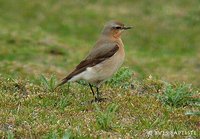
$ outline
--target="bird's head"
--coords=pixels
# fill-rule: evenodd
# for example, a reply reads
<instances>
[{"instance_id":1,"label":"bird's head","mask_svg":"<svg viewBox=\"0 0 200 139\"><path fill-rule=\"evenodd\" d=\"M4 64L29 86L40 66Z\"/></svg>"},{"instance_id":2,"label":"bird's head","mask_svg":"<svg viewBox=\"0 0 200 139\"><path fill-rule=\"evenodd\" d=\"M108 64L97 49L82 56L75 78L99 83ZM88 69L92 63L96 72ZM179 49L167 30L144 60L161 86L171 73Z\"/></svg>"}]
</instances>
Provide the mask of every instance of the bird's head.
<instances>
[{"instance_id":1,"label":"bird's head","mask_svg":"<svg viewBox=\"0 0 200 139\"><path fill-rule=\"evenodd\" d=\"M111 21L105 24L102 34L103 32L103 35L106 35L111 36L115 38L119 38L121 35L121 33L125 30L133 28L129 26L125 26L123 23L115 21Z\"/></svg>"}]
</instances>

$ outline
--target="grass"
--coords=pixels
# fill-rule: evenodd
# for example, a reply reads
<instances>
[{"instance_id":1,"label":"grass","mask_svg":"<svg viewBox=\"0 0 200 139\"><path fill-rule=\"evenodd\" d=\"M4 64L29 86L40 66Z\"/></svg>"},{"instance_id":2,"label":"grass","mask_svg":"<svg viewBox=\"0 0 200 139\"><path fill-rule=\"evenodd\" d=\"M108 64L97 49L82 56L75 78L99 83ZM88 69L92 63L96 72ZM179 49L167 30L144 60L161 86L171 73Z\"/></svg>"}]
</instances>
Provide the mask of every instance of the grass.
<instances>
[{"instance_id":1,"label":"grass","mask_svg":"<svg viewBox=\"0 0 200 139\"><path fill-rule=\"evenodd\" d=\"M36 0L29 2L25 0L21 0L17 2L14 0L0 0L0 7L0 105L0 137L3 138L149 138L156 138L173 137L169 134L154 134L159 132L168 133L174 132L173 138L183 138L188 137L199 138L200 134L199 131L200 127L199 116L199 100L200 96L199 92L200 82L199 72L200 66L199 61L200 19L199 17L200 9L198 0L189 1L185 0L180 1L176 0L172 1L137 1L125 0L107 1L103 0L99 1L66 1L62 0L58 1L53 0L43 1ZM78 83L71 83L63 86L54 91L53 89L57 83L73 69L88 52L94 44L105 22L112 19L116 19L121 21L128 25L134 26L134 29L124 33L122 38L125 45L126 59L123 66L114 77L108 80L100 89L104 98L105 96L109 100L101 103L93 104L89 103L93 97L86 83L82 81ZM187 134L174 134L181 131ZM190 131L195 131L190 134ZM148 133L155 133L151 135Z\"/></svg>"},{"instance_id":2,"label":"grass","mask_svg":"<svg viewBox=\"0 0 200 139\"><path fill-rule=\"evenodd\" d=\"M173 107L178 107L188 105L193 103L197 103L200 102L200 99L194 98L193 97L195 93L196 95L196 92L192 92L190 85L180 84L182 85L178 85L174 87L170 85L167 86L166 89L162 95L159 95L159 99L161 100L163 104L169 105Z\"/></svg>"},{"instance_id":3,"label":"grass","mask_svg":"<svg viewBox=\"0 0 200 139\"><path fill-rule=\"evenodd\" d=\"M42 74L41 76L41 83L44 87L44 89L45 87L47 91L53 92L56 87L57 83L56 85L56 80L55 76L51 76L49 80L49 82Z\"/></svg>"},{"instance_id":4,"label":"grass","mask_svg":"<svg viewBox=\"0 0 200 139\"><path fill-rule=\"evenodd\" d=\"M135 85L134 89L130 84L129 88L117 87L110 87L109 83L105 84L101 90L103 90L103 96L107 97L109 101L97 104L88 102L93 98L88 87L74 83L70 85L69 89L65 86L61 87L57 92L51 92L39 84L38 85L29 81L21 80L13 80L1 77L1 85L2 91L0 99L1 103L1 136L3 137L14 136L15 138L24 137L28 137L35 138L39 137L44 138L61 138L68 135L73 138L96 138L101 137L103 138L111 136L117 138L125 136L128 137L147 137L147 133L152 130L171 131L190 131L194 130L198 134L199 125L199 118L198 114L185 114L190 111L199 112L199 102L183 104L179 103L178 107L174 107L174 105L166 105L166 100L164 101L156 96L160 94L164 98L167 96L166 91L167 85L163 85L159 92L149 87L148 83L152 82L156 84L156 79L152 77L139 82L134 81ZM194 98L199 98L198 92L194 91L191 96ZM196 133L193 137L199 137ZM180 134L177 138L183 138ZM118 78L117 74L113 79ZM191 99L184 98L186 101ZM125 67L124 73L127 72ZM161 83L158 79L157 83ZM172 89L171 90L176 91L176 89ZM44 81L40 78L41 82ZM25 85L25 88L21 87ZM175 86L175 84L170 86Z\"/></svg>"},{"instance_id":5,"label":"grass","mask_svg":"<svg viewBox=\"0 0 200 139\"><path fill-rule=\"evenodd\" d=\"M103 113L97 105L95 105L97 111L97 115L96 120L97 124L100 128L101 129L106 131L112 129L113 120L115 117L116 112L118 107L118 105L114 104L110 104L107 108L105 112L104 111Z\"/></svg>"}]
</instances>

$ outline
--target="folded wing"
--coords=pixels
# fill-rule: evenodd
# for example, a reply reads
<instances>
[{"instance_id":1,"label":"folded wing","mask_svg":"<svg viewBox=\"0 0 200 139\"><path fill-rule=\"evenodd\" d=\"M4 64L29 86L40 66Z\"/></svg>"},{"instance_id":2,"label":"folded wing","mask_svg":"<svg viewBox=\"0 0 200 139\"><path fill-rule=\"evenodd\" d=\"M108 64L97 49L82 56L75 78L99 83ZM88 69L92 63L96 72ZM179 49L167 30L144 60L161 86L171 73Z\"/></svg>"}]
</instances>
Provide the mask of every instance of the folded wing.
<instances>
[{"instance_id":1,"label":"folded wing","mask_svg":"<svg viewBox=\"0 0 200 139\"><path fill-rule=\"evenodd\" d=\"M60 84L59 83L57 87L62 85L64 84L74 76L75 76L84 71L89 67L92 67L110 58L111 57L118 51L119 47L116 43L111 43L113 44L108 44L101 46L98 48L93 49L85 59L78 64L74 70L74 71L71 72L68 76L64 78Z\"/></svg>"}]
</instances>

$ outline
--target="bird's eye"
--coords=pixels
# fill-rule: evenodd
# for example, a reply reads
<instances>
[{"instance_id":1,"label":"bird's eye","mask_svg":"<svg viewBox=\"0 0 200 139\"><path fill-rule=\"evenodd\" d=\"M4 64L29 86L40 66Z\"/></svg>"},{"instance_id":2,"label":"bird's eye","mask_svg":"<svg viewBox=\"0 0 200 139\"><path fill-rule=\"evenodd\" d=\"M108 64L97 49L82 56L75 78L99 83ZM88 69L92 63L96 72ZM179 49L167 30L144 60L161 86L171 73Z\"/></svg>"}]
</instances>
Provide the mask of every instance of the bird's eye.
<instances>
[{"instance_id":1,"label":"bird's eye","mask_svg":"<svg viewBox=\"0 0 200 139\"><path fill-rule=\"evenodd\" d=\"M122 29L120 28L122 27L119 26L115 27L115 29Z\"/></svg>"}]
</instances>

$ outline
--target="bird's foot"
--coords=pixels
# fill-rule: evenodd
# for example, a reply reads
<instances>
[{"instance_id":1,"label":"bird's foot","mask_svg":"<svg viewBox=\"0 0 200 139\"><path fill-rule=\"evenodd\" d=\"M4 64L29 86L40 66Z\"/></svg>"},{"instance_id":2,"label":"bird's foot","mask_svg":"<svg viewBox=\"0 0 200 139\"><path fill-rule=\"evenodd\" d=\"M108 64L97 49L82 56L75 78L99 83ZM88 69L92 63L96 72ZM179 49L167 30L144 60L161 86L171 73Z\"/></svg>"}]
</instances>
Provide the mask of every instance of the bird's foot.
<instances>
[{"instance_id":1,"label":"bird's foot","mask_svg":"<svg viewBox=\"0 0 200 139\"><path fill-rule=\"evenodd\" d=\"M100 102L104 102L108 99L106 98L100 98L94 97L96 98L92 100L91 103L98 102L99 103Z\"/></svg>"}]
</instances>

